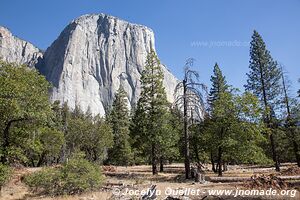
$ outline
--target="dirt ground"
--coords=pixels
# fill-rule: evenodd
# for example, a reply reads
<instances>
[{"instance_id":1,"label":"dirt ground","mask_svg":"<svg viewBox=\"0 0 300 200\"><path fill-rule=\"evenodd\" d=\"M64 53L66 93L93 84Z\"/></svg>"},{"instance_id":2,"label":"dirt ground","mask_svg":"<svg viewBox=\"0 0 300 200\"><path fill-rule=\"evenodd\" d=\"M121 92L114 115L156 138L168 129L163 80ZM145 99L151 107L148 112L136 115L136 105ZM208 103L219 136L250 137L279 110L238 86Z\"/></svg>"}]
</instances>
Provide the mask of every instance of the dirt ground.
<instances>
[{"instance_id":1,"label":"dirt ground","mask_svg":"<svg viewBox=\"0 0 300 200\"><path fill-rule=\"evenodd\" d=\"M249 178L254 175L266 175L273 174L276 176L284 176L288 175L287 188L283 189L293 190L297 190L296 196L292 197L279 195L275 196L239 196L234 198L234 195L209 195L208 190L227 190L248 189L244 181L227 181L211 182L209 178L218 177L209 168L211 167L206 165L204 173L206 181L203 183L196 183L192 180L184 180L184 168L183 164L173 164L165 166L165 172L155 176L151 175L151 166L115 167L106 167L104 172L106 179L102 188L98 191L87 193L80 195L53 197L43 196L31 193L21 180L24 175L40 170L40 168L31 168L15 169L14 175L7 185L2 188L0 200L88 200L121 200L140 199L142 193L146 191L153 185L156 185L157 199L164 199L169 198L169 200L179 199L267 199L300 199L299 190L300 180L289 180L300 176L300 170L293 164L283 164L281 174L275 172L273 168L269 167L254 166L238 165L239 166L232 165L228 166L228 171L224 172L224 176L228 179L235 178ZM180 192L182 191L188 192L183 195ZM190 191L197 191L196 195Z\"/></svg>"}]
</instances>

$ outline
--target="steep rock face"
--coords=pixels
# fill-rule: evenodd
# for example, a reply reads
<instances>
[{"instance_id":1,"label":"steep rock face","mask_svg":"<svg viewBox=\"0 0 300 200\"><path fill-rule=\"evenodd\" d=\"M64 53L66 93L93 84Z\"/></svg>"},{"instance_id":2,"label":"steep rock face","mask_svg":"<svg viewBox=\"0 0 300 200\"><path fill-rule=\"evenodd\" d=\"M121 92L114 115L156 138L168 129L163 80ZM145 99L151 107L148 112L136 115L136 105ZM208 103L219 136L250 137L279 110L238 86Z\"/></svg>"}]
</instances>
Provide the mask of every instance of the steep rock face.
<instances>
[{"instance_id":1,"label":"steep rock face","mask_svg":"<svg viewBox=\"0 0 300 200\"><path fill-rule=\"evenodd\" d=\"M12 62L20 64L26 64L30 66L31 67L35 66L35 65L42 56L43 55L40 50L28 42L20 39L12 35L12 34L7 28L0 26L0 59L1 59L7 62Z\"/></svg>"},{"instance_id":2,"label":"steep rock face","mask_svg":"<svg viewBox=\"0 0 300 200\"><path fill-rule=\"evenodd\" d=\"M73 21L66 27L57 39L46 51L44 55L44 59L38 63L37 67L54 86L51 97L52 100L59 100L62 102L67 102L72 109L78 104L83 111L89 109L94 114L104 115L106 108L111 105L115 93L121 83L127 93L129 102L131 106L137 102L140 91L140 84L139 80L144 66L147 54L154 45L154 35L151 29L144 26L129 23L114 17L102 14L96 15L84 15ZM173 92L178 80L163 66L165 77L164 83L169 101L173 102Z\"/></svg>"}]
</instances>

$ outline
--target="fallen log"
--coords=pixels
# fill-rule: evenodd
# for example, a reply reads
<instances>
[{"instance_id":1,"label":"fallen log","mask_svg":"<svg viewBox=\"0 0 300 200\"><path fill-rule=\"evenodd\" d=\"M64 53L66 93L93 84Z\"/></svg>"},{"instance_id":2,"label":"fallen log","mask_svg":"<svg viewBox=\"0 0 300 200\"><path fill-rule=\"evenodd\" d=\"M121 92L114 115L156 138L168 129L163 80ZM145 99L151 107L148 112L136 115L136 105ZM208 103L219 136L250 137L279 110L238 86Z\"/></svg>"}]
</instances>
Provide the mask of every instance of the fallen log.
<instances>
[{"instance_id":1,"label":"fallen log","mask_svg":"<svg viewBox=\"0 0 300 200\"><path fill-rule=\"evenodd\" d=\"M215 182L241 182L250 181L251 179L251 177L209 177L207 176L205 177L206 181ZM300 180L300 176L278 176L280 179L285 180Z\"/></svg>"},{"instance_id":2,"label":"fallen log","mask_svg":"<svg viewBox=\"0 0 300 200\"><path fill-rule=\"evenodd\" d=\"M251 180L251 177L210 177L206 176L205 179L206 181L213 182L242 182L246 181Z\"/></svg>"}]
</instances>

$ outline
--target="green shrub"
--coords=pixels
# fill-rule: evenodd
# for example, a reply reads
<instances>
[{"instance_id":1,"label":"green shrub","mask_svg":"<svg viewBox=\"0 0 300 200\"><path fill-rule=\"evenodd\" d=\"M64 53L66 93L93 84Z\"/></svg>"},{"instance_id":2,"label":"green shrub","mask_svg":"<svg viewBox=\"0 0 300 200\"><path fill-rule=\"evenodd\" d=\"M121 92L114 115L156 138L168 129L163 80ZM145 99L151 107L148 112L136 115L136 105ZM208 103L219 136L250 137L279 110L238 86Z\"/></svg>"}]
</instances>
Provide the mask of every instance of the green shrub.
<instances>
[{"instance_id":1,"label":"green shrub","mask_svg":"<svg viewBox=\"0 0 300 200\"><path fill-rule=\"evenodd\" d=\"M11 170L8 166L1 164L0 165L0 191L2 187L9 179L11 174Z\"/></svg>"},{"instance_id":2,"label":"green shrub","mask_svg":"<svg viewBox=\"0 0 300 200\"><path fill-rule=\"evenodd\" d=\"M70 161L59 168L46 168L40 171L27 176L24 179L25 183L35 192L53 195L74 194L78 194L83 192L90 191L94 190L100 187L103 180L103 177L100 168L82 158L75 158L68 160Z\"/></svg>"},{"instance_id":3,"label":"green shrub","mask_svg":"<svg viewBox=\"0 0 300 200\"><path fill-rule=\"evenodd\" d=\"M62 179L60 169L56 168L45 168L40 171L26 176L24 178L24 182L30 187L33 192L40 192L53 195L62 193L58 190L60 190L60 186Z\"/></svg>"}]
</instances>

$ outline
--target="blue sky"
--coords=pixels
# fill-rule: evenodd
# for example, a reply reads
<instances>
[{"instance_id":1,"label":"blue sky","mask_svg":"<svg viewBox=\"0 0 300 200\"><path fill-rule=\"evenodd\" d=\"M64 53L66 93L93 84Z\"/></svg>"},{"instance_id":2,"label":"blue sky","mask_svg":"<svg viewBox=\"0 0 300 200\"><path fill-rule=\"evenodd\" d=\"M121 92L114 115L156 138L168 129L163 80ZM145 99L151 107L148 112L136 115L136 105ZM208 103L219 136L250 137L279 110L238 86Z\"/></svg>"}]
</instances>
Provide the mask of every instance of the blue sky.
<instances>
[{"instance_id":1,"label":"blue sky","mask_svg":"<svg viewBox=\"0 0 300 200\"><path fill-rule=\"evenodd\" d=\"M292 93L295 94L296 89L300 88L300 84L296 82L300 76L300 0L277 1L265 0L250 0L246 1L236 0L184 0L81 0L51 0L47 1L35 0L2 0L0 7L0 25L8 27L16 36L29 41L41 49L45 49L53 42L68 23L81 15L91 13L106 13L128 21L148 26L154 31L156 40L156 49L161 60L178 78L182 77L182 68L187 58L192 57L196 59L194 68L199 71L202 81L208 85L214 63L218 62L229 83L236 87L242 88L246 81L246 75L248 71L249 55L249 47L246 43L250 41L254 28L262 35L273 58L284 65L289 77L293 84Z\"/></svg>"}]
</instances>

